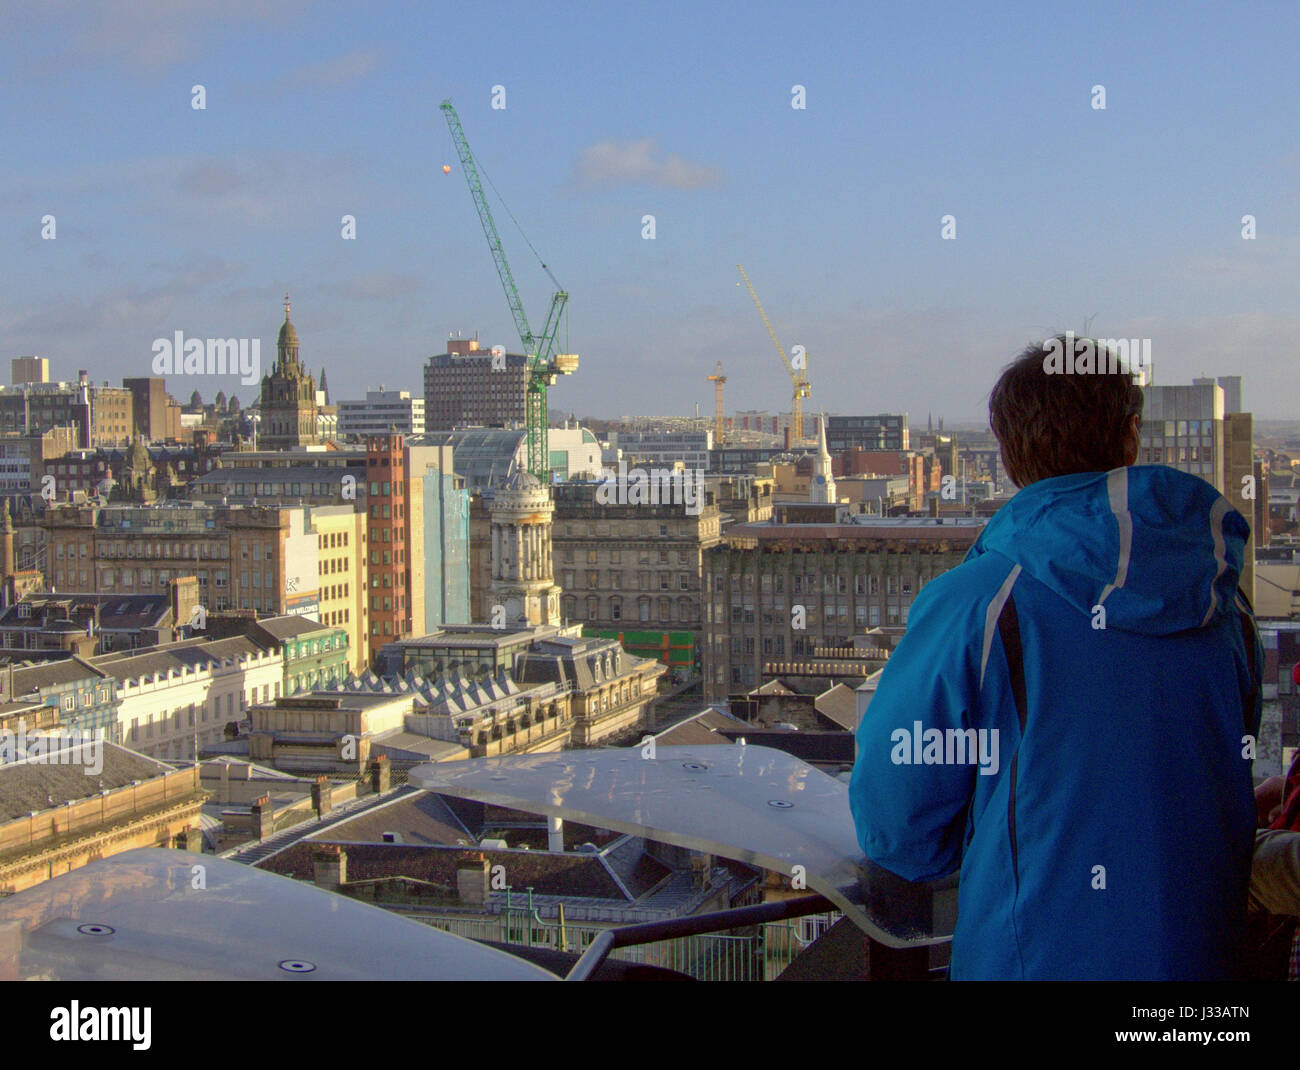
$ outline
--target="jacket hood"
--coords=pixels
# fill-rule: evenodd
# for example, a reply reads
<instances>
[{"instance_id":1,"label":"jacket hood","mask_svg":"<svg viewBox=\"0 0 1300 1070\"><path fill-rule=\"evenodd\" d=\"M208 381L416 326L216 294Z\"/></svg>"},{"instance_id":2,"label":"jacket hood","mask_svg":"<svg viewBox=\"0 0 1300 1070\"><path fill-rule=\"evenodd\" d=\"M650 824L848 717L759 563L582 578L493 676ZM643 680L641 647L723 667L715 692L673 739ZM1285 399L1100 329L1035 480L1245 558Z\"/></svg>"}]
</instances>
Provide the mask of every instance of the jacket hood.
<instances>
[{"instance_id":1,"label":"jacket hood","mask_svg":"<svg viewBox=\"0 0 1300 1070\"><path fill-rule=\"evenodd\" d=\"M1163 465L1142 465L1040 480L1021 490L996 513L967 554L967 561L991 551L1006 556L1089 618L1098 604L1105 608L1105 627L1159 636L1208 625L1217 615L1232 611L1249 531L1246 520L1211 484L1200 478Z\"/></svg>"}]
</instances>

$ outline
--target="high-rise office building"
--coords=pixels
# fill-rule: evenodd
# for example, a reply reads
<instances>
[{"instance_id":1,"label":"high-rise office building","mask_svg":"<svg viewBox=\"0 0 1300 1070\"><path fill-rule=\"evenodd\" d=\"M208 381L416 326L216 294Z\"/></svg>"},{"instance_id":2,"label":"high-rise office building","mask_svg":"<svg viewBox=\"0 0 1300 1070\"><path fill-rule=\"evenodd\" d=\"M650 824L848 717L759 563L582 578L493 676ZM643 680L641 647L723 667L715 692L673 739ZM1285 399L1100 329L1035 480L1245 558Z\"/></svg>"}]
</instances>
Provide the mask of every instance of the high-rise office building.
<instances>
[{"instance_id":1,"label":"high-rise office building","mask_svg":"<svg viewBox=\"0 0 1300 1070\"><path fill-rule=\"evenodd\" d=\"M1212 484L1252 525L1252 535L1246 546L1244 565L1240 582L1248 597L1254 599L1254 549L1255 483L1252 436L1253 416L1240 411L1241 384L1239 375L1216 380L1202 377L1190 385L1152 385L1144 388L1145 397L1138 462L1164 464L1198 476Z\"/></svg>"},{"instance_id":2,"label":"high-rise office building","mask_svg":"<svg viewBox=\"0 0 1300 1070\"><path fill-rule=\"evenodd\" d=\"M479 425L487 427L504 427L524 423L527 374L527 358L518 354L502 354L495 356L472 339L453 339L448 341L448 353L431 356L424 370L425 421L428 431L449 431L461 425Z\"/></svg>"},{"instance_id":3,"label":"high-rise office building","mask_svg":"<svg viewBox=\"0 0 1300 1070\"><path fill-rule=\"evenodd\" d=\"M49 383L49 362L47 358L36 356L15 357L11 361L11 383L15 385L26 383Z\"/></svg>"}]
</instances>

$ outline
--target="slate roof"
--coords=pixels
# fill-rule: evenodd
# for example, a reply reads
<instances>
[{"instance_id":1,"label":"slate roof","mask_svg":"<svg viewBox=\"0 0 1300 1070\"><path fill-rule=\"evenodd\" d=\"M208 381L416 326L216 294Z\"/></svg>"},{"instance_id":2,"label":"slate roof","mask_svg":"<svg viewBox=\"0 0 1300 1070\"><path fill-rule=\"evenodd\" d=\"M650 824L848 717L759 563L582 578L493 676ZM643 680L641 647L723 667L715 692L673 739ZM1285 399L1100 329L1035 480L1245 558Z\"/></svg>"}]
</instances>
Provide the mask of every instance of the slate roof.
<instances>
[{"instance_id":1,"label":"slate roof","mask_svg":"<svg viewBox=\"0 0 1300 1070\"><path fill-rule=\"evenodd\" d=\"M405 796L392 803L367 809L355 817L308 837L308 841L354 844L381 844L384 831L400 833L405 845L473 846L477 839L461 822L440 796L431 792L421 792L414 795Z\"/></svg>"},{"instance_id":2,"label":"slate roof","mask_svg":"<svg viewBox=\"0 0 1300 1070\"><path fill-rule=\"evenodd\" d=\"M522 694L522 690L503 667L495 676L468 682L459 672L440 677L419 676L413 669L403 677L381 678L368 668L359 676L350 675L346 680L320 691L330 694L345 693L395 695L411 695L417 712L454 717L470 714L481 707Z\"/></svg>"},{"instance_id":3,"label":"slate roof","mask_svg":"<svg viewBox=\"0 0 1300 1070\"><path fill-rule=\"evenodd\" d=\"M327 633L334 630L331 626L325 625L309 618L297 615L283 615L257 620L257 625L277 640L282 641L316 633Z\"/></svg>"},{"instance_id":4,"label":"slate roof","mask_svg":"<svg viewBox=\"0 0 1300 1070\"><path fill-rule=\"evenodd\" d=\"M667 729L655 737L660 744L667 745L725 744L733 742L723 731L745 733L753 731L753 726L720 710L710 708Z\"/></svg>"},{"instance_id":5,"label":"slate roof","mask_svg":"<svg viewBox=\"0 0 1300 1070\"><path fill-rule=\"evenodd\" d=\"M174 771L175 767L111 743L101 743L103 767L101 773L89 775L84 764L54 764L47 761L25 760L0 765L0 822L27 816L31 811L41 812L98 794L102 790L111 790L130 785L134 780L147 781Z\"/></svg>"},{"instance_id":6,"label":"slate roof","mask_svg":"<svg viewBox=\"0 0 1300 1070\"><path fill-rule=\"evenodd\" d=\"M459 757L464 758L469 756L468 748L459 743L447 741L398 729L371 737L371 753L385 755L398 762L412 762L441 761Z\"/></svg>"},{"instance_id":7,"label":"slate roof","mask_svg":"<svg viewBox=\"0 0 1300 1070\"><path fill-rule=\"evenodd\" d=\"M240 636L219 640L191 640L148 649L143 652L128 651L101 655L86 660L109 675L120 680L160 674L164 677L171 671L204 669L214 662L219 666L224 660L242 657L254 657L267 651L248 638Z\"/></svg>"},{"instance_id":8,"label":"slate roof","mask_svg":"<svg viewBox=\"0 0 1300 1070\"><path fill-rule=\"evenodd\" d=\"M71 657L60 660L30 667L15 668L13 676L14 694L21 695L60 684L72 683L92 678L104 678L108 675L78 657Z\"/></svg>"},{"instance_id":9,"label":"slate roof","mask_svg":"<svg viewBox=\"0 0 1300 1070\"><path fill-rule=\"evenodd\" d=\"M161 625L170 615L170 603L167 595L134 595L99 593L68 593L30 595L5 609L0 615L0 628L40 629L46 606L67 606L69 615L87 606L99 605L99 618L98 631L137 630ZM31 606L31 615L24 617L18 615L20 605Z\"/></svg>"},{"instance_id":10,"label":"slate roof","mask_svg":"<svg viewBox=\"0 0 1300 1070\"><path fill-rule=\"evenodd\" d=\"M833 686L815 699L814 706L817 712L828 718L845 729L852 731L856 726L856 698L854 690L841 683Z\"/></svg>"}]
</instances>

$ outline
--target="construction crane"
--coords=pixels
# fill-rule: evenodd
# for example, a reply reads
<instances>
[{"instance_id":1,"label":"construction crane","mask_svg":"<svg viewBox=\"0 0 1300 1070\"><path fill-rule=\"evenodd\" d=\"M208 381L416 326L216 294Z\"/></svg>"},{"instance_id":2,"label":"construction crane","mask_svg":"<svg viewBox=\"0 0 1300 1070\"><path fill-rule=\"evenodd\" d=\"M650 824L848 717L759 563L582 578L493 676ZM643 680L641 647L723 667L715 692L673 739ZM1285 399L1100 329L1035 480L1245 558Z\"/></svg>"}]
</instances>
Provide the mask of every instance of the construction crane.
<instances>
[{"instance_id":1,"label":"construction crane","mask_svg":"<svg viewBox=\"0 0 1300 1070\"><path fill-rule=\"evenodd\" d=\"M810 440L805 436L802 414L802 400L810 396L811 388L807 375L807 354L801 350L799 358L800 365L797 369L792 363L779 340L743 266L739 264L737 266L752 299L792 381L792 422L791 445L806 445Z\"/></svg>"},{"instance_id":2,"label":"construction crane","mask_svg":"<svg viewBox=\"0 0 1300 1070\"><path fill-rule=\"evenodd\" d=\"M715 447L721 447L724 443L725 428L723 386L727 380L720 360L717 364L715 374L707 376L707 379L715 384L715 406L714 431Z\"/></svg>"},{"instance_id":3,"label":"construction crane","mask_svg":"<svg viewBox=\"0 0 1300 1070\"><path fill-rule=\"evenodd\" d=\"M578 368L578 354L556 354L557 334L567 304L568 294L539 256L539 261L556 288L542 333L536 336L530 327L488 205L479 174L456 111L448 99L441 104L486 238L513 316L527 362L525 405L525 418L527 433L527 470L544 484L550 483L547 392L558 376L572 374Z\"/></svg>"}]
</instances>

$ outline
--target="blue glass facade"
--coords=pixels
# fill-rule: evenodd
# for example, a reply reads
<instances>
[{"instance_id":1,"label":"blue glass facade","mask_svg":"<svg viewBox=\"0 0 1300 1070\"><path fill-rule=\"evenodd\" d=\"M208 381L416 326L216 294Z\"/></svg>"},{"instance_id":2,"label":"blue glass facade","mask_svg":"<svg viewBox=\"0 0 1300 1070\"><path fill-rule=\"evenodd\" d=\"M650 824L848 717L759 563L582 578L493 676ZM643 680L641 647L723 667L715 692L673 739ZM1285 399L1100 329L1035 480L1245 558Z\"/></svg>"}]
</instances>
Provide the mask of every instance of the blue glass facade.
<instances>
[{"instance_id":1,"label":"blue glass facade","mask_svg":"<svg viewBox=\"0 0 1300 1070\"><path fill-rule=\"evenodd\" d=\"M456 485L460 480L451 473L431 473L423 480L425 532L425 603L426 627L430 629L449 623L470 623L469 490Z\"/></svg>"}]
</instances>

